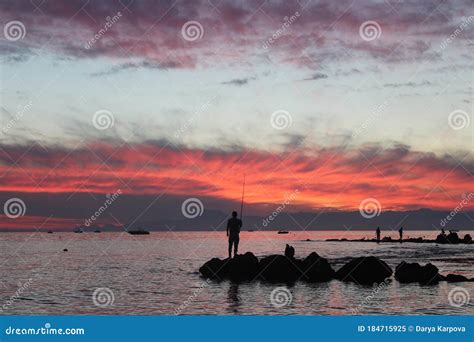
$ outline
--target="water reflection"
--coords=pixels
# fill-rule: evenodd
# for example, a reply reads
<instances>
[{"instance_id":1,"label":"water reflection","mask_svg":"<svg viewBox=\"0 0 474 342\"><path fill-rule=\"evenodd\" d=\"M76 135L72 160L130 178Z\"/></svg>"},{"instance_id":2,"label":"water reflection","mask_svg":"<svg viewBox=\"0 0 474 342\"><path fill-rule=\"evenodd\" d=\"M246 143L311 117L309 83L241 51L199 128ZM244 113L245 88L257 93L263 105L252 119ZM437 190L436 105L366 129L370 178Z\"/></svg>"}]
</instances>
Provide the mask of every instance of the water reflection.
<instances>
[{"instance_id":1,"label":"water reflection","mask_svg":"<svg viewBox=\"0 0 474 342\"><path fill-rule=\"evenodd\" d=\"M226 310L233 313L237 313L239 312L239 308L241 305L240 300L241 302L241 299L239 293L239 284L230 282L229 285L227 300L228 304L228 310Z\"/></svg>"}]
</instances>

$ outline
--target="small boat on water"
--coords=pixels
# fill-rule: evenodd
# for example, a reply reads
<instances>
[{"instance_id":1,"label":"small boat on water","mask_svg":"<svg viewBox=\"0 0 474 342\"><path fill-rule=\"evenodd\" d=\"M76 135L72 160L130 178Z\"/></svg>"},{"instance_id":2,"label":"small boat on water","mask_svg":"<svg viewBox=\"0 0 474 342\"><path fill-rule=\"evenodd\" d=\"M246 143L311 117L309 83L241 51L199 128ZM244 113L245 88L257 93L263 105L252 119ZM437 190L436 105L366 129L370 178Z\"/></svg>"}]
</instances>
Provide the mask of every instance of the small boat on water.
<instances>
[{"instance_id":1,"label":"small boat on water","mask_svg":"<svg viewBox=\"0 0 474 342\"><path fill-rule=\"evenodd\" d=\"M100 233L102 232L98 229L94 230L94 233Z\"/></svg>"},{"instance_id":2,"label":"small boat on water","mask_svg":"<svg viewBox=\"0 0 474 342\"><path fill-rule=\"evenodd\" d=\"M139 229L135 230L128 231L129 234L134 235L147 235L151 233L149 231L145 231L143 228L137 228Z\"/></svg>"},{"instance_id":3,"label":"small boat on water","mask_svg":"<svg viewBox=\"0 0 474 342\"><path fill-rule=\"evenodd\" d=\"M83 233L84 232L82 228L81 227L77 227L74 229L74 233Z\"/></svg>"},{"instance_id":4,"label":"small boat on water","mask_svg":"<svg viewBox=\"0 0 474 342\"><path fill-rule=\"evenodd\" d=\"M52 230L48 230L47 232L48 234L52 234L54 232Z\"/></svg>"},{"instance_id":5,"label":"small boat on water","mask_svg":"<svg viewBox=\"0 0 474 342\"><path fill-rule=\"evenodd\" d=\"M289 234L289 232L284 230L279 230L277 234Z\"/></svg>"}]
</instances>

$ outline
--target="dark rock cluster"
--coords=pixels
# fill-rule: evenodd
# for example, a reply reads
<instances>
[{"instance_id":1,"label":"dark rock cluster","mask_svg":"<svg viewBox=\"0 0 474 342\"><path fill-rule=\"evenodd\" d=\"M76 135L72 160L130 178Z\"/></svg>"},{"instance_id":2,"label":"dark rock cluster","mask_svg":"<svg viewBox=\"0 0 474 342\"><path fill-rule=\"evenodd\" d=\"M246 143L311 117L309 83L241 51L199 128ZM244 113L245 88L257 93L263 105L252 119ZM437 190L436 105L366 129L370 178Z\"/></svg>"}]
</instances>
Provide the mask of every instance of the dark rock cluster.
<instances>
[{"instance_id":1,"label":"dark rock cluster","mask_svg":"<svg viewBox=\"0 0 474 342\"><path fill-rule=\"evenodd\" d=\"M399 242L408 243L427 243L450 244L474 244L473 240L470 234L465 234L464 238L460 238L456 232L449 232L449 234L442 233L437 236L436 239L424 239L421 237L414 238L409 238L401 240L397 239L393 239L389 236L384 236L379 242L375 239L368 239L364 238L360 239L349 240L345 238L337 239L328 239L325 241L332 242L365 242L388 243L401 243Z\"/></svg>"},{"instance_id":2,"label":"dark rock cluster","mask_svg":"<svg viewBox=\"0 0 474 342\"><path fill-rule=\"evenodd\" d=\"M471 244L472 242L472 238L469 234L465 234L465 236L461 239L456 232L451 232L448 234L439 234L436 239L435 242L441 244Z\"/></svg>"},{"instance_id":3,"label":"dark rock cluster","mask_svg":"<svg viewBox=\"0 0 474 342\"><path fill-rule=\"evenodd\" d=\"M315 252L310 253L305 259L294 258L294 248L287 245L284 255L270 255L259 260L254 254L250 252L225 259L214 258L206 262L199 270L202 276L206 278L218 280L228 279L235 282L259 280L271 282L277 282L292 283L299 280L310 282L325 282L334 279L366 285L382 282L393 274L392 269L382 260L374 256L353 258L338 270L334 271L327 259L320 256ZM410 263L402 262L396 267L395 278L401 283L419 283L425 285L431 285L443 281L453 282L474 281L461 275L450 274L443 276L438 273L438 268L430 263L423 266L417 263Z\"/></svg>"},{"instance_id":4,"label":"dark rock cluster","mask_svg":"<svg viewBox=\"0 0 474 342\"><path fill-rule=\"evenodd\" d=\"M259 279L271 282L293 282L299 280L305 280L311 282L319 282L328 281L335 278L335 272L325 258L320 257L317 253L313 252L303 260L288 256L282 255L271 255L263 258L259 261L250 251L242 255L237 255L231 259L222 259L214 258L204 264L199 270L204 277L214 279L229 279L235 281L241 281Z\"/></svg>"}]
</instances>

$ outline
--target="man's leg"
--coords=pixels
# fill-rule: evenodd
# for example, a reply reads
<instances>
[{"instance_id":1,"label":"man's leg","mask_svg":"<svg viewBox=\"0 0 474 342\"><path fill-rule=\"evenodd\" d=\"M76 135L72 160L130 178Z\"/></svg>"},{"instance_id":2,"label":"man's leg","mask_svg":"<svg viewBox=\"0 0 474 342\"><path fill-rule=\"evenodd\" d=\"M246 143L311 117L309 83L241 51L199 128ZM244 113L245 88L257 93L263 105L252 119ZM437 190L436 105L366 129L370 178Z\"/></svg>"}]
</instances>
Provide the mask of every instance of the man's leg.
<instances>
[{"instance_id":1,"label":"man's leg","mask_svg":"<svg viewBox=\"0 0 474 342\"><path fill-rule=\"evenodd\" d=\"M233 242L231 237L229 237L228 244L228 254L230 259L233 256L231 255L232 249L232 244Z\"/></svg>"},{"instance_id":2,"label":"man's leg","mask_svg":"<svg viewBox=\"0 0 474 342\"><path fill-rule=\"evenodd\" d=\"M238 251L239 238L238 237L234 239L234 256L237 255Z\"/></svg>"}]
</instances>

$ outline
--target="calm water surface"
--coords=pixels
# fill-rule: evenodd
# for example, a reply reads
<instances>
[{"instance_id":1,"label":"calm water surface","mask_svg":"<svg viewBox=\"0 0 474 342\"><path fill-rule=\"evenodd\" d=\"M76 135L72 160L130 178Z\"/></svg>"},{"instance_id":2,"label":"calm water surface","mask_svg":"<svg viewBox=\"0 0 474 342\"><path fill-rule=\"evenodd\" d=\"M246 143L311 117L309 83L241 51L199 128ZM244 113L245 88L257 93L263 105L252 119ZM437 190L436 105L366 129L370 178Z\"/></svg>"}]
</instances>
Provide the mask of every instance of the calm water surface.
<instances>
[{"instance_id":1,"label":"calm water surface","mask_svg":"<svg viewBox=\"0 0 474 342\"><path fill-rule=\"evenodd\" d=\"M357 308L360 314L433 314L474 315L474 283L449 284L442 282L435 286L405 285L392 279L380 289L335 281L319 284L298 283L288 288L292 296L291 304L280 308L274 307L270 301L270 292L283 284L247 283L236 285L226 281L205 283L197 269L207 260L215 256L226 257L226 240L224 232L153 232L147 236L134 236L124 233L53 233L2 233L0 237L1 263L0 307L3 314L86 314L173 315L179 307L182 314L303 314L307 315L322 314L345 315ZM474 277L474 254L472 245L449 245L398 243L377 244L366 242L325 242L324 239L345 237L349 239L372 237L373 232L297 232L279 236L274 232L242 232L240 252L251 251L260 256L283 252L286 242L295 246L297 257L303 257L314 251L327 258L336 270L352 257L374 255L384 260L393 268L402 260L424 263L431 262L437 266L442 274L453 273ZM449 305L448 294L456 286L463 287L471 297L470 302L459 308ZM93 302L93 291L98 288L109 288L113 293L113 305L98 308ZM406 232L405 236L435 238L436 232Z\"/></svg>"}]
</instances>

